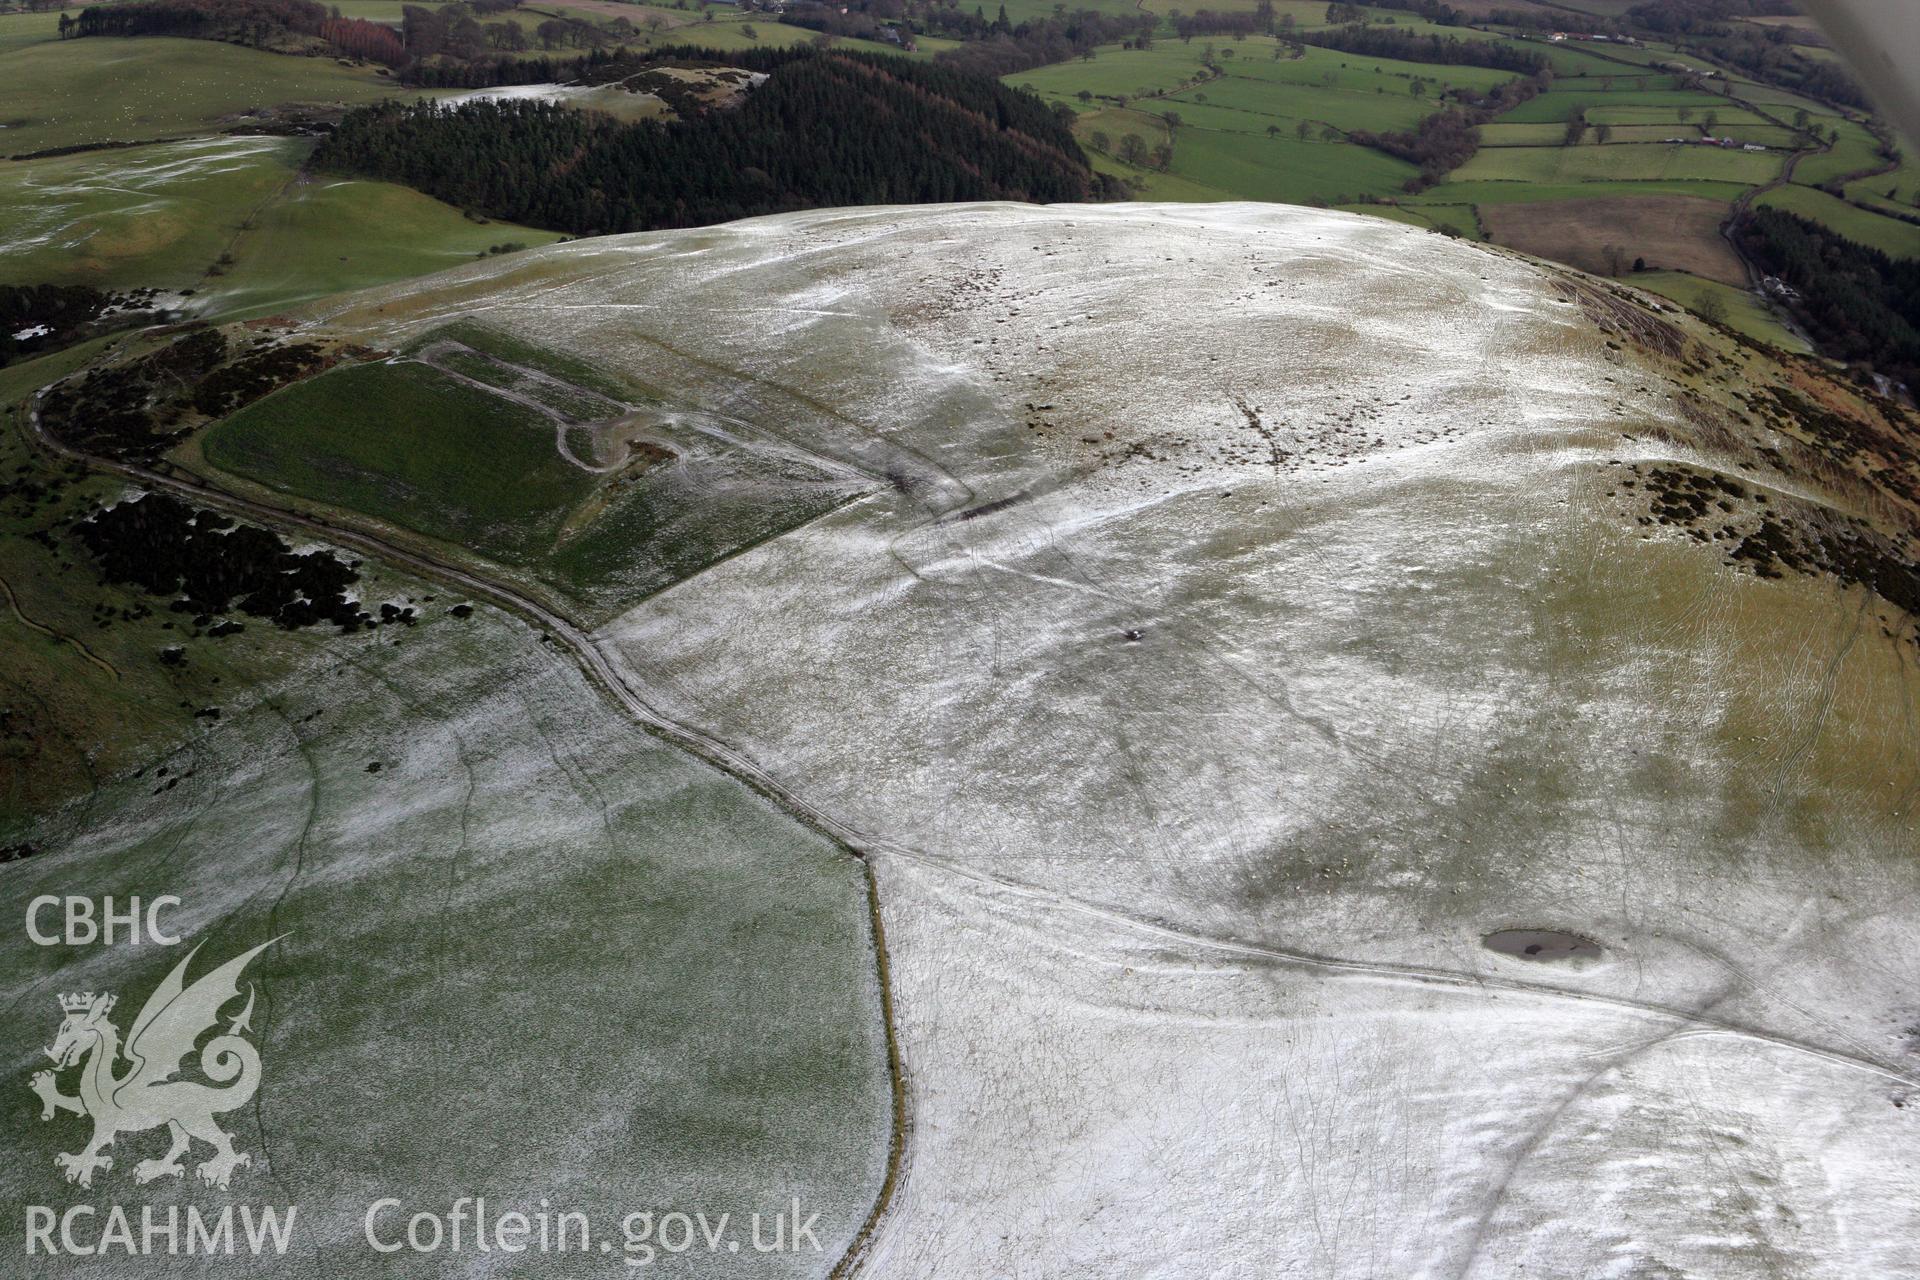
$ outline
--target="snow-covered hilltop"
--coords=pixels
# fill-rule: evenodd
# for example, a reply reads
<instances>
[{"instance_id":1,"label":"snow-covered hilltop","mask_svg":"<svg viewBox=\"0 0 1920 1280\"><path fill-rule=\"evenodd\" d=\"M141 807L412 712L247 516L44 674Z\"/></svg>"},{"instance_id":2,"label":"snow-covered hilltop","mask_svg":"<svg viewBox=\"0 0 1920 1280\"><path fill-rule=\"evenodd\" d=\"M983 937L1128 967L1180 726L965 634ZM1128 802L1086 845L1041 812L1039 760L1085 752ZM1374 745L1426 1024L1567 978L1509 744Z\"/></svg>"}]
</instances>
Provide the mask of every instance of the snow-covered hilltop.
<instances>
[{"instance_id":1,"label":"snow-covered hilltop","mask_svg":"<svg viewBox=\"0 0 1920 1280\"><path fill-rule=\"evenodd\" d=\"M1804 362L1762 351L1617 285L1378 220L1277 206L993 206L819 212L563 246L355 299L322 322L391 348L465 315L871 477L864 495L634 605L596 637L656 710L733 748L875 862L908 1095L904 1167L863 1259L878 1276L1893 1275L1920 1245L1914 996L1920 906L1920 664L1914 419ZM1482 944L1499 930L1545 930L1536 950Z\"/></svg>"}]
</instances>

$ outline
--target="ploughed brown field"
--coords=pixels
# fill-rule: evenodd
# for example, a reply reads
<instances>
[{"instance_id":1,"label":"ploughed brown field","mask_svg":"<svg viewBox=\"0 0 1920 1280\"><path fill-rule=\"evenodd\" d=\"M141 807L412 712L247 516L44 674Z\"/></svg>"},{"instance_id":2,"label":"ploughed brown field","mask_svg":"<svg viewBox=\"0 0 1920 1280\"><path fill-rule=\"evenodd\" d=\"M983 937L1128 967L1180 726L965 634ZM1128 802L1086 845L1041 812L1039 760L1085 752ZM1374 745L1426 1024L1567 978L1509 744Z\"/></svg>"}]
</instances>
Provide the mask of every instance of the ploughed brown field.
<instances>
[{"instance_id":1,"label":"ploughed brown field","mask_svg":"<svg viewBox=\"0 0 1920 1280\"><path fill-rule=\"evenodd\" d=\"M1620 245L1628 265L1642 257L1649 268L1679 270L1740 288L1749 284L1741 262L1718 231L1728 211L1724 203L1696 197L1662 196L1577 199L1529 204L1482 204L1478 213L1492 240L1502 245L1599 274L1608 274L1606 246Z\"/></svg>"}]
</instances>

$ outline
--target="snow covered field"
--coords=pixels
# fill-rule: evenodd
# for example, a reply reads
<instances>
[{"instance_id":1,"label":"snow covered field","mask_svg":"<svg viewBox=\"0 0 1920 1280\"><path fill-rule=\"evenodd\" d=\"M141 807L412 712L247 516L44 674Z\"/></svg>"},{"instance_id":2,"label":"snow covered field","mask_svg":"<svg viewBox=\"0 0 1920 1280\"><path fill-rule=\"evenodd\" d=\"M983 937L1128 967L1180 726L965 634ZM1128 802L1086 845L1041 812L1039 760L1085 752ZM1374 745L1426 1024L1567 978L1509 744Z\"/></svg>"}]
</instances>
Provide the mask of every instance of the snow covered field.
<instances>
[{"instance_id":1,"label":"snow covered field","mask_svg":"<svg viewBox=\"0 0 1920 1280\"><path fill-rule=\"evenodd\" d=\"M818 1275L847 1248L878 1196L890 1140L889 1084L864 878L857 862L741 785L638 731L525 625L483 607L466 620L446 616L444 595L416 628L311 640L314 661L280 686L228 704L213 731L40 824L37 856L6 866L0 905L12 925L0 943L1 1055L9 1081L0 1247L7 1275L168 1277L605 1276L625 1273L627 1214L703 1211L748 1239L750 1214L785 1211L795 1195L814 1213L821 1251L659 1254L650 1275ZM276 937L247 975L259 998L250 1023L265 1067L254 1103L221 1119L251 1162L222 1194L188 1176L136 1184L136 1166L166 1150L165 1131L121 1133L90 1189L67 1185L53 1157L85 1145L87 1118L62 1113L45 1122L28 1084L61 1022L61 993L114 991L123 1032L162 976L197 944L193 974ZM97 1206L95 1219L76 1223L82 1247L99 1242L111 1204L161 1216L234 1204L292 1206L299 1218L285 1257L180 1255L132 1256L108 1244L98 1258L26 1253L21 1206ZM492 1213L579 1212L612 1250L477 1254L470 1206L464 1249L376 1253L364 1236L370 1206L396 1198L375 1224L381 1242L403 1241L413 1212L447 1214L460 1197L484 1197ZM182 946L35 947L19 928L30 900L42 893L181 899L163 918ZM372 600L419 585L387 577Z\"/></svg>"},{"instance_id":2,"label":"snow covered field","mask_svg":"<svg viewBox=\"0 0 1920 1280\"><path fill-rule=\"evenodd\" d=\"M1805 383L1689 319L1659 317L1541 265L1373 219L1267 206L840 210L564 246L352 300L327 321L397 342L461 314L572 353L872 476L867 497L645 601L599 634L655 708L740 750L796 799L850 833L876 863L909 1093L904 1175L863 1263L876 1276L1920 1276L1920 1165L1908 1096L1919 1080L1920 690L1912 617L1820 573L1762 577L1727 560L1738 535L1671 528L1648 501L1650 469L1680 465L1740 482L1717 519L1830 531L1855 516L1898 544L1913 510L1768 427L1745 396L1763 380ZM1498 929L1564 930L1600 945L1600 961L1576 966L1495 953L1480 940Z\"/></svg>"}]
</instances>

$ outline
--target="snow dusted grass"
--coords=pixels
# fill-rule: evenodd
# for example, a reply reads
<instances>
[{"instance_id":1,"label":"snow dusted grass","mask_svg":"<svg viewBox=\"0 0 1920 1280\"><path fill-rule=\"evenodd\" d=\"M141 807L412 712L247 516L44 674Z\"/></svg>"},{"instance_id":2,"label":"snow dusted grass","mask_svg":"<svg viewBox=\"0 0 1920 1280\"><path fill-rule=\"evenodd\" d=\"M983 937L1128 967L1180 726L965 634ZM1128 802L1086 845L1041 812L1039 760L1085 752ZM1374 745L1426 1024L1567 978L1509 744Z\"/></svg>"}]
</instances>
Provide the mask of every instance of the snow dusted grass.
<instances>
[{"instance_id":1,"label":"snow dusted grass","mask_svg":"<svg viewBox=\"0 0 1920 1280\"><path fill-rule=\"evenodd\" d=\"M327 306L325 322L396 345L462 315L582 358L875 480L865 498L646 600L600 633L656 707L739 748L798 798L858 833L877 864L910 1098L905 1176L870 1250L871 1275L1508 1276L1755 1272L1843 1276L1898 1270L1920 1236L1912 1126L1919 751L1913 620L1860 588L1728 567L1723 546L1653 522L1628 465L1704 467L1768 493L1785 519L1822 526L1843 510L1904 537L1914 512L1758 420L1744 394L1788 375L1698 324L1619 303L1677 362L1597 327L1608 294L1521 258L1366 218L1269 206L831 211L566 246ZM1606 949L1599 964L1558 967L1489 952L1480 939L1495 929L1565 929Z\"/></svg>"},{"instance_id":2,"label":"snow dusted grass","mask_svg":"<svg viewBox=\"0 0 1920 1280\"><path fill-rule=\"evenodd\" d=\"M225 724L162 760L174 788L155 770L120 780L29 833L45 850L0 876L0 907L15 924L0 944L8 1008L0 1054L12 1082L4 1193L13 1204L211 1202L193 1180L132 1189L132 1167L160 1135L123 1137L113 1170L88 1193L62 1183L51 1156L73 1148L80 1121L41 1125L26 1083L58 1021L58 991L118 990L124 1019L181 954L160 948L39 949L18 928L27 900L40 892L182 897L173 925L207 948L200 965L285 933L249 974L260 982L255 1027L266 1069L257 1107L224 1118L254 1162L235 1178L234 1201L298 1205L301 1245L280 1264L247 1264L249 1276L396 1275L360 1238L365 1206L386 1195L438 1213L462 1194L531 1212L542 1198L585 1212L613 1239L625 1212L664 1208L768 1214L797 1195L820 1214L821 1256L682 1258L665 1275L819 1274L860 1226L878 1193L889 1136L889 1089L863 876L857 863L728 779L649 738L611 709L526 628L483 609L465 622L443 616L444 595L420 627L341 642L248 708L230 704ZM482 1260L472 1254L404 1258L407 1276L471 1275ZM539 1275L610 1275L622 1263L599 1255L540 1258ZM21 1215L0 1224L0 1248L21 1255ZM68 1274L41 1258L34 1274Z\"/></svg>"},{"instance_id":3,"label":"snow dusted grass","mask_svg":"<svg viewBox=\"0 0 1920 1280\"><path fill-rule=\"evenodd\" d=\"M291 303L415 276L463 263L499 244L550 244L557 234L504 223L472 221L450 206L396 184L299 174L313 143L305 139L239 136L206 138L13 162L0 168L0 282L82 284L109 290L142 287L195 291L189 308L201 315L264 314ZM313 61L260 54L286 62Z\"/></svg>"}]
</instances>

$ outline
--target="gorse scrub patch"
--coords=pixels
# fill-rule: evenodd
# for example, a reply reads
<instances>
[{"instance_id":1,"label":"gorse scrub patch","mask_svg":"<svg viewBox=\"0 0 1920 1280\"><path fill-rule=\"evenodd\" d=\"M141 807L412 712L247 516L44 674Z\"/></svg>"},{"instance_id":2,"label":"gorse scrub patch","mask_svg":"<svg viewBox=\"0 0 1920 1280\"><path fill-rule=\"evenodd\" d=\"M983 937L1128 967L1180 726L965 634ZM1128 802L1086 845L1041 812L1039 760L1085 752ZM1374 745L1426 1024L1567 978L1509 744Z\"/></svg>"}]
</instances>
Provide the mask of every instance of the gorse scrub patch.
<instances>
[{"instance_id":1,"label":"gorse scrub patch","mask_svg":"<svg viewBox=\"0 0 1920 1280\"><path fill-rule=\"evenodd\" d=\"M150 494L102 509L77 527L78 537L96 559L103 581L134 585L153 595L174 598L176 611L198 615L197 626L211 623L214 616L235 610L292 629L326 621L349 633L371 622L349 591L359 574L326 550L295 553L276 533L240 524L217 512L193 508L165 494Z\"/></svg>"},{"instance_id":2,"label":"gorse scrub patch","mask_svg":"<svg viewBox=\"0 0 1920 1280\"><path fill-rule=\"evenodd\" d=\"M709 110L683 121L619 121L542 102L481 100L453 106L387 104L351 113L314 155L315 166L404 182L448 202L516 222L579 233L608 233L710 224L747 216L825 206L993 200L1084 201L1103 189L1067 127L1046 104L978 75L889 57L804 50L749 50L728 60L771 76L734 108Z\"/></svg>"}]
</instances>

